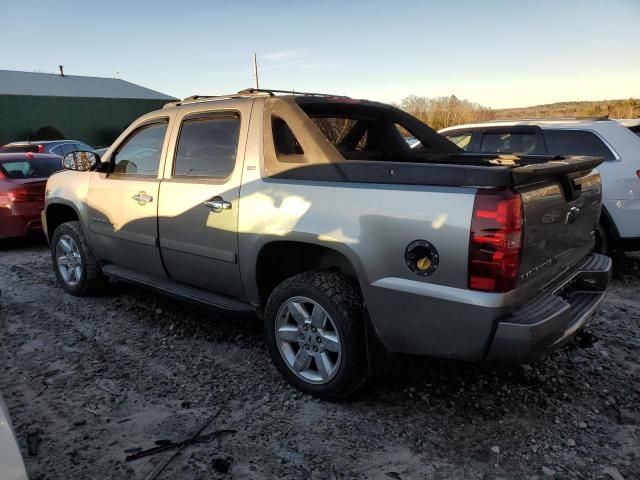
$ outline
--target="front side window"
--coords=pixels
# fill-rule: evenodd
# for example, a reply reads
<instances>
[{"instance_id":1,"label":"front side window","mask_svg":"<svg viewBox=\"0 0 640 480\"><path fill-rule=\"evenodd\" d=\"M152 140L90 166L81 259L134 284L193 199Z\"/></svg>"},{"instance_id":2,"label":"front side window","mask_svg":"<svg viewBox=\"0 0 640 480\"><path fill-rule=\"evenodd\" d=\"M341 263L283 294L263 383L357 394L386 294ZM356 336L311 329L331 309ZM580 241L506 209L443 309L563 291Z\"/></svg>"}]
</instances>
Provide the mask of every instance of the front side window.
<instances>
[{"instance_id":1,"label":"front side window","mask_svg":"<svg viewBox=\"0 0 640 480\"><path fill-rule=\"evenodd\" d=\"M182 124L175 157L174 168L174 176L204 177L227 178L234 170L239 140L240 124L240 117L236 114L221 114L194 118L185 120Z\"/></svg>"},{"instance_id":2,"label":"front side window","mask_svg":"<svg viewBox=\"0 0 640 480\"><path fill-rule=\"evenodd\" d=\"M167 121L164 122L151 124L143 127L134 132L117 151L113 159L114 165L113 173L120 174L146 176L157 176L163 144L167 128Z\"/></svg>"},{"instance_id":3,"label":"front side window","mask_svg":"<svg viewBox=\"0 0 640 480\"><path fill-rule=\"evenodd\" d=\"M449 135L445 135L450 141L459 147L466 151L467 151L470 145L472 135L471 131L466 133Z\"/></svg>"},{"instance_id":4,"label":"front side window","mask_svg":"<svg viewBox=\"0 0 640 480\"><path fill-rule=\"evenodd\" d=\"M519 132L490 132L484 134L481 142L480 151L484 153L501 153L530 154L540 153L544 151L539 144L537 133Z\"/></svg>"},{"instance_id":5,"label":"front side window","mask_svg":"<svg viewBox=\"0 0 640 480\"><path fill-rule=\"evenodd\" d=\"M602 157L606 160L612 160L615 158L612 152L597 135L592 132L583 130L543 130L548 152L552 154L565 155L585 155L589 156Z\"/></svg>"}]
</instances>

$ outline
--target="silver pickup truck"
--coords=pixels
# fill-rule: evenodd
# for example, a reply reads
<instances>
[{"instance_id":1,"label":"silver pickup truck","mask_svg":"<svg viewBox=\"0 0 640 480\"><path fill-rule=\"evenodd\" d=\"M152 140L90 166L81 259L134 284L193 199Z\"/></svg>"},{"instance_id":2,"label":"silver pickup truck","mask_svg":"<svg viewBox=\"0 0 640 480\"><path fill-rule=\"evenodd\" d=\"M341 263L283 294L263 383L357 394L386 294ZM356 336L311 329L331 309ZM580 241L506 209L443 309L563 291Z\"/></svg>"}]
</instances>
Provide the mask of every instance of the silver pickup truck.
<instances>
[{"instance_id":1,"label":"silver pickup truck","mask_svg":"<svg viewBox=\"0 0 640 480\"><path fill-rule=\"evenodd\" d=\"M142 285L168 295L231 312L252 312L263 318L267 345L276 366L288 382L303 391L326 399L344 396L361 386L389 351L462 359L524 361L561 345L582 328L602 299L610 277L610 258L592 253L601 204L601 182L595 169L602 159L583 157L469 155L424 124L399 109L376 102L316 94L277 95L275 91L247 90L223 97L191 97L144 116L132 123L101 159L92 152L72 152L62 160L66 171L53 175L47 183L43 225L50 243L54 271L64 291L85 296L104 288L106 277ZM404 138L412 136L422 142L419 148L410 148Z\"/></svg>"}]
</instances>

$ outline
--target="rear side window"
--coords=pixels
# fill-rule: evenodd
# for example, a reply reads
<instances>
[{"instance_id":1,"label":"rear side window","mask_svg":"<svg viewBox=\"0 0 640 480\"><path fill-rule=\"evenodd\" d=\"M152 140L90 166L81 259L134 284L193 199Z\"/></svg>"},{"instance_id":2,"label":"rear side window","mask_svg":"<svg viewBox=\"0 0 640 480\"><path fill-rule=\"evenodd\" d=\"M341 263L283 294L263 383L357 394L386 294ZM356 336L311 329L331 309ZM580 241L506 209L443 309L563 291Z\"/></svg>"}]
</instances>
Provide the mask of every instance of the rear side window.
<instances>
[{"instance_id":1,"label":"rear side window","mask_svg":"<svg viewBox=\"0 0 640 480\"><path fill-rule=\"evenodd\" d=\"M607 160L612 160L615 158L612 152L597 135L590 131L578 130L543 130L548 152L552 154L567 155L585 155L590 156L603 157Z\"/></svg>"},{"instance_id":2,"label":"rear side window","mask_svg":"<svg viewBox=\"0 0 640 480\"><path fill-rule=\"evenodd\" d=\"M163 144L167 127L167 123L163 122L144 126L133 133L118 150L115 155L113 173L117 174L147 176L157 176Z\"/></svg>"},{"instance_id":3,"label":"rear side window","mask_svg":"<svg viewBox=\"0 0 640 480\"><path fill-rule=\"evenodd\" d=\"M277 156L284 155L303 155L304 152L299 142L285 121L277 117L273 117L272 122L272 129Z\"/></svg>"},{"instance_id":4,"label":"rear side window","mask_svg":"<svg viewBox=\"0 0 640 480\"><path fill-rule=\"evenodd\" d=\"M236 114L221 114L187 119L182 124L174 164L174 176L203 177L209 177L224 178L229 176L234 170L239 139L240 125L240 117Z\"/></svg>"},{"instance_id":5,"label":"rear side window","mask_svg":"<svg viewBox=\"0 0 640 480\"><path fill-rule=\"evenodd\" d=\"M447 139L459 147L466 151L467 151L470 145L472 135L471 131L466 133L447 135L445 135Z\"/></svg>"},{"instance_id":6,"label":"rear side window","mask_svg":"<svg viewBox=\"0 0 640 480\"><path fill-rule=\"evenodd\" d=\"M70 153L74 152L78 150L77 145L77 144L70 143L66 143L60 145L54 149L52 149L52 152L57 154L60 155L65 156Z\"/></svg>"},{"instance_id":7,"label":"rear side window","mask_svg":"<svg viewBox=\"0 0 640 480\"><path fill-rule=\"evenodd\" d=\"M483 134L482 141L480 148L480 152L493 153L504 153L529 154L542 153L543 150L539 144L539 138L536 133L516 132L490 132Z\"/></svg>"}]
</instances>

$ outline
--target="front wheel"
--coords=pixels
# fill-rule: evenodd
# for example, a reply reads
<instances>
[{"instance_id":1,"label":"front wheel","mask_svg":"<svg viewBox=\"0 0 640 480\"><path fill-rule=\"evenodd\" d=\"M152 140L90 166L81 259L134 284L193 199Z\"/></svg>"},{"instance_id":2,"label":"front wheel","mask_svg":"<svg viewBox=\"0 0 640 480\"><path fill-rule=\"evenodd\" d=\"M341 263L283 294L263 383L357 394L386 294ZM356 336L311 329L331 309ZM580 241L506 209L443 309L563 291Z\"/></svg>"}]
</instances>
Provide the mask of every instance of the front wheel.
<instances>
[{"instance_id":1,"label":"front wheel","mask_svg":"<svg viewBox=\"0 0 640 480\"><path fill-rule=\"evenodd\" d=\"M304 392L318 397L327 399L345 397L359 388L367 379L367 369L363 322L363 299L357 284L335 272L307 272L289 278L276 287L268 300L265 315L265 334L268 348L274 363L280 372L291 385Z\"/></svg>"},{"instance_id":2,"label":"front wheel","mask_svg":"<svg viewBox=\"0 0 640 480\"><path fill-rule=\"evenodd\" d=\"M51 243L51 253L54 272L59 283L65 291L77 296L84 296L97 293L104 283L104 279L98 262L91 252L84 236L79 222L75 221L61 224L54 232Z\"/></svg>"}]
</instances>

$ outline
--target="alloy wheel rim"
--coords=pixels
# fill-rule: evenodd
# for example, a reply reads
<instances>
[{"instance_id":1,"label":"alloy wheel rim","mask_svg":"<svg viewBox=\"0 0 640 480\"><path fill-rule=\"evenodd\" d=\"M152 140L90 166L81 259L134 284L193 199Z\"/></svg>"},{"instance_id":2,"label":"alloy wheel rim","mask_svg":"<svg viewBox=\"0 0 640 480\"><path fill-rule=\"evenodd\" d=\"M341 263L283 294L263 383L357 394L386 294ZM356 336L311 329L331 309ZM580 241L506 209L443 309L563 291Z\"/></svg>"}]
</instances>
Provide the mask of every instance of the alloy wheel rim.
<instances>
[{"instance_id":1,"label":"alloy wheel rim","mask_svg":"<svg viewBox=\"0 0 640 480\"><path fill-rule=\"evenodd\" d=\"M56 257L58 270L65 284L72 287L78 285L82 277L82 259L80 251L76 242L70 235L64 233L58 240L56 247Z\"/></svg>"},{"instance_id":2,"label":"alloy wheel rim","mask_svg":"<svg viewBox=\"0 0 640 480\"><path fill-rule=\"evenodd\" d=\"M289 299L283 303L278 311L275 324L275 334L280 354L291 371L298 377L307 382L315 384L323 384L328 382L335 376L340 366L342 353L340 336L335 324L325 309L315 301L306 297L298 296Z\"/></svg>"}]
</instances>

